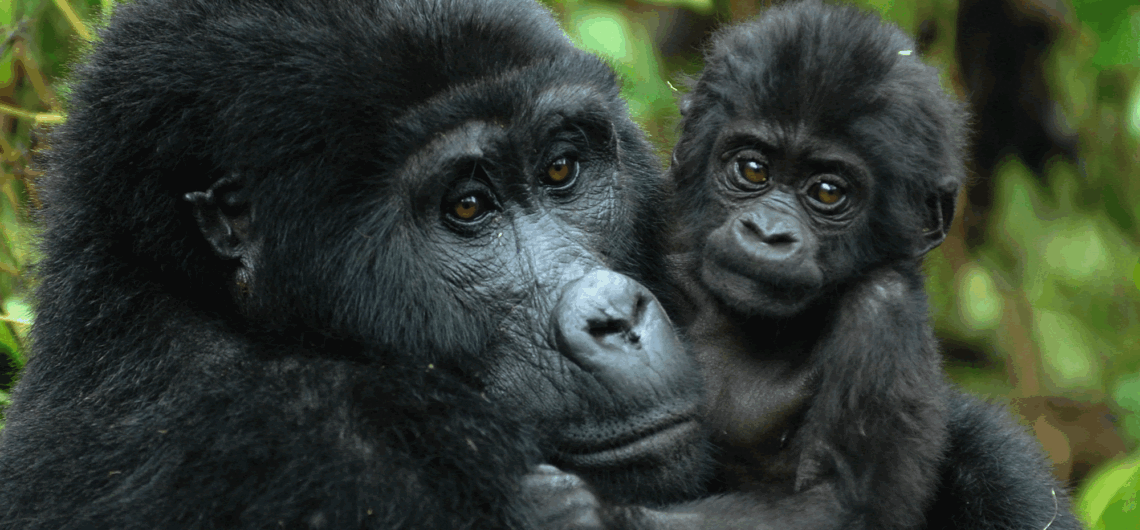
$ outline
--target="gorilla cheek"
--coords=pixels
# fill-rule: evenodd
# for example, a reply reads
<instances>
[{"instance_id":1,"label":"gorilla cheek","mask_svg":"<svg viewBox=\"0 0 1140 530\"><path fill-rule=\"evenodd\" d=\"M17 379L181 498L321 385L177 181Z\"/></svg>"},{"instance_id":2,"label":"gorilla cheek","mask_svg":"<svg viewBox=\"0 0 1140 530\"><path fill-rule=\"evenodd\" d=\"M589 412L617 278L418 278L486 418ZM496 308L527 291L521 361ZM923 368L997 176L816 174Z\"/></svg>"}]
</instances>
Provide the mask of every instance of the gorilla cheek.
<instances>
[{"instance_id":1,"label":"gorilla cheek","mask_svg":"<svg viewBox=\"0 0 1140 530\"><path fill-rule=\"evenodd\" d=\"M747 315L761 315L777 317L791 316L800 312L815 298L823 284L823 273L815 259L819 244L813 234L797 219L789 215L757 208L732 217L709 234L702 258L700 273L702 280L717 297L728 306Z\"/></svg>"}]
</instances>

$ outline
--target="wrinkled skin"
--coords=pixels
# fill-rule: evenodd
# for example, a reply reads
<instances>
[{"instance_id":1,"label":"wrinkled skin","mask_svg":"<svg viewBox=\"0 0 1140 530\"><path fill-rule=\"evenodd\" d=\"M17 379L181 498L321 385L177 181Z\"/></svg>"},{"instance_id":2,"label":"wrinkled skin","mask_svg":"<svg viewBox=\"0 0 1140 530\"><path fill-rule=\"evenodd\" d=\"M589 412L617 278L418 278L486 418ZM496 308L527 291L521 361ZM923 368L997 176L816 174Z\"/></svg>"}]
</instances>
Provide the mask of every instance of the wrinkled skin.
<instances>
[{"instance_id":1,"label":"wrinkled skin","mask_svg":"<svg viewBox=\"0 0 1140 530\"><path fill-rule=\"evenodd\" d=\"M44 251L33 357L16 389L0 442L0 528L437 528L614 527L643 513L619 503L663 504L693 496L708 466L699 419L700 375L647 286L660 289L664 264L660 247L662 184L652 151L628 117L612 72L601 60L573 48L546 11L532 2L299 0L144 0L119 6L88 59L76 69L69 121L54 132L44 188Z\"/></svg>"}]
</instances>

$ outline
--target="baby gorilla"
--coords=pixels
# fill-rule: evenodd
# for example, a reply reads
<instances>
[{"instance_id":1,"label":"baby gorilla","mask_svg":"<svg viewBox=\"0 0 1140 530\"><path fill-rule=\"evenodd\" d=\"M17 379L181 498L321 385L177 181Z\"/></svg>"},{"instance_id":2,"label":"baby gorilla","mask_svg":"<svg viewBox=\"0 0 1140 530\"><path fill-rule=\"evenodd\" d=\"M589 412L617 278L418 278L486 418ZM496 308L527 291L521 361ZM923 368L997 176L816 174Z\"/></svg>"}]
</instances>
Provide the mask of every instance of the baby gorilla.
<instances>
[{"instance_id":1,"label":"baby gorilla","mask_svg":"<svg viewBox=\"0 0 1140 530\"><path fill-rule=\"evenodd\" d=\"M920 259L943 241L954 214L956 197L963 182L964 112L941 88L936 70L918 60L913 41L900 31L857 9L802 3L772 10L758 20L722 31L715 38L699 81L682 102L682 135L675 149L671 175L676 184L679 218L676 315L687 330L706 372L713 439L722 451L722 491L751 492L771 510L759 520L795 528L918 528L939 484L939 461L946 448L949 392L929 321Z\"/></svg>"},{"instance_id":2,"label":"baby gorilla","mask_svg":"<svg viewBox=\"0 0 1140 530\"><path fill-rule=\"evenodd\" d=\"M706 499L662 508L615 510L628 517L620 529L880 529L1063 530L1080 528L1033 439L998 409L948 387L928 319L921 259L944 240L963 179L964 112L940 87L937 72L916 58L913 42L899 30L855 9L803 3L768 11L761 19L721 31L712 42L703 74L681 104L684 119L671 176L679 193L669 212L678 212L673 268L672 314L684 325L705 372L710 401L706 418L720 452L720 475ZM551 495L557 503L573 497Z\"/></svg>"}]
</instances>

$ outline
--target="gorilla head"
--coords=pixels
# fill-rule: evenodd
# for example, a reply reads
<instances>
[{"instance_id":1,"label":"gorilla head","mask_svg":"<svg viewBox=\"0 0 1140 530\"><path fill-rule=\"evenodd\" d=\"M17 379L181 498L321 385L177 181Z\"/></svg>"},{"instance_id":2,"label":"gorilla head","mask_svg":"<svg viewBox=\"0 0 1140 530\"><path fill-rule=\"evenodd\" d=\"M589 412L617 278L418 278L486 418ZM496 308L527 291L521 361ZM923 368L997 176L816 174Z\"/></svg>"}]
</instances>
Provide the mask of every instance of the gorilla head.
<instances>
[{"instance_id":1,"label":"gorilla head","mask_svg":"<svg viewBox=\"0 0 1140 530\"><path fill-rule=\"evenodd\" d=\"M619 97L612 71L597 58L573 48L546 11L532 3L478 1L142 0L119 7L87 61L76 69L69 122L56 132L44 187L46 233L36 353L14 398L0 452L0 480L22 488L0 492L19 518L43 517L45 527L83 513L142 524L164 509L185 513L223 504L241 517L256 511L352 523L377 485L423 492L402 508L399 498L377 500L393 515L379 527L432 516L481 517L451 505L490 489L509 497L520 455L533 455L586 476L612 498L667 500L685 494L704 465L696 422L700 377L673 335L668 319L646 287L661 280L659 168ZM273 456L254 480L230 484L227 467L247 453ZM73 454L88 454L101 465L85 471L67 465ZM321 497L331 484L360 484L355 493ZM51 472L50 480L18 468L32 459ZM39 512L33 506L76 506L75 511ZM45 449L65 433L68 442Z\"/></svg>"},{"instance_id":2,"label":"gorilla head","mask_svg":"<svg viewBox=\"0 0 1140 530\"><path fill-rule=\"evenodd\" d=\"M965 120L959 104L943 92L937 71L916 56L916 45L904 32L862 11L815 2L796 2L766 11L762 17L717 33L706 57L706 68L686 99L682 134L674 154L684 237L704 253L701 278L726 304L743 314L784 318L794 316L821 302L883 264L920 258L944 240L954 214L957 193L966 177L962 158Z\"/></svg>"}]
</instances>

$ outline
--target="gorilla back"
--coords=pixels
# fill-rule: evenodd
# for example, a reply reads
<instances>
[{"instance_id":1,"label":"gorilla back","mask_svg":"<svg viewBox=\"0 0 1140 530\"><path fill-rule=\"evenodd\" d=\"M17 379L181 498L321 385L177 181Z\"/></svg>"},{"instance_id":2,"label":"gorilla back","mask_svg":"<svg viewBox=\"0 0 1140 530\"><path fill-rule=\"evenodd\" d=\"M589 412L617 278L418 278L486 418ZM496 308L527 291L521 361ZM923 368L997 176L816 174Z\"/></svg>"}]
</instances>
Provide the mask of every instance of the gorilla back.
<instances>
[{"instance_id":1,"label":"gorilla back","mask_svg":"<svg viewBox=\"0 0 1140 530\"><path fill-rule=\"evenodd\" d=\"M546 11L532 2L300 0L144 0L120 6L87 60L75 70L69 121L54 131L43 193L44 250L33 356L15 392L0 443L0 528L499 528L527 526L539 518L519 495L522 478L544 462L571 470L614 501L665 502L685 496L705 467L695 419L700 384L696 366L683 354L659 305L644 286L661 282L659 168L619 97L612 71L596 58L573 48Z\"/></svg>"}]
</instances>

